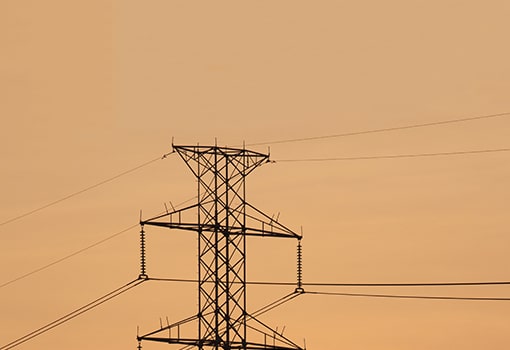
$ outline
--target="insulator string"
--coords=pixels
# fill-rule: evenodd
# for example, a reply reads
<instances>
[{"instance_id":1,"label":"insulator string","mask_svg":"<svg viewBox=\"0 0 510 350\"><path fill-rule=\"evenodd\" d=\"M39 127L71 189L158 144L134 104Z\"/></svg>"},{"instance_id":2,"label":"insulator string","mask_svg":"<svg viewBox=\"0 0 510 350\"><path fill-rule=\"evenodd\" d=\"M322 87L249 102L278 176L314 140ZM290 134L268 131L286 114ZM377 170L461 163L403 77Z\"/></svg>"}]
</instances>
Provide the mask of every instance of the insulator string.
<instances>
[{"instance_id":1,"label":"insulator string","mask_svg":"<svg viewBox=\"0 0 510 350\"><path fill-rule=\"evenodd\" d=\"M297 252L297 285L296 292L302 292L305 290L301 287L303 286L302 279L302 252L301 239L298 239Z\"/></svg>"},{"instance_id":2,"label":"insulator string","mask_svg":"<svg viewBox=\"0 0 510 350\"><path fill-rule=\"evenodd\" d=\"M140 269L141 267L140 274L139 278L146 278L148 277L146 273L146 263L145 242L145 234L144 227L145 226L141 225L140 238Z\"/></svg>"}]
</instances>

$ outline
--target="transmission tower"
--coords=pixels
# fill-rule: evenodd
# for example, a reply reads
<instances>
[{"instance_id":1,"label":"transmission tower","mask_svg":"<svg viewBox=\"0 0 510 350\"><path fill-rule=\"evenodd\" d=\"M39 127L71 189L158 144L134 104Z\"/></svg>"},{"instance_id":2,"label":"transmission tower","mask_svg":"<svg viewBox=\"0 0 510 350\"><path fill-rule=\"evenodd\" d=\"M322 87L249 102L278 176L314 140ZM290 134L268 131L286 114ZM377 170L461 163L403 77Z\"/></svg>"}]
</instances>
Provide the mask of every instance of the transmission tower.
<instances>
[{"instance_id":1,"label":"transmission tower","mask_svg":"<svg viewBox=\"0 0 510 350\"><path fill-rule=\"evenodd\" d=\"M246 236L257 236L301 239L302 237L245 201L245 179L255 168L269 161L269 155L244 149L210 146L181 146L173 145L173 149L184 161L198 181L198 199L196 204L166 213L147 220L141 220L142 260L142 277L148 277L145 273L145 235L144 226L159 226L167 228L198 232L198 313L186 319L166 326L144 335L138 335L139 349L142 341L151 341L184 345L184 349L249 349L304 350L300 346L270 328L246 311ZM189 323L198 325L198 335L183 335L184 330ZM300 267L299 263L297 292L302 292Z\"/></svg>"}]
</instances>

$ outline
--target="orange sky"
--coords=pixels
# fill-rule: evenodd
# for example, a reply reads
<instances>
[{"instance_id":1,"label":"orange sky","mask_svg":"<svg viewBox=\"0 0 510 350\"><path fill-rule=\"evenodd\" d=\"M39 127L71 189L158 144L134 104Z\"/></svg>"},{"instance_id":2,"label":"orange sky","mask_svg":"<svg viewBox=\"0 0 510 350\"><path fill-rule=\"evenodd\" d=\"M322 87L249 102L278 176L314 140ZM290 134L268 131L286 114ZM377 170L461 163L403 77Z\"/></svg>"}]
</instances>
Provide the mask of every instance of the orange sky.
<instances>
[{"instance_id":1,"label":"orange sky","mask_svg":"<svg viewBox=\"0 0 510 350\"><path fill-rule=\"evenodd\" d=\"M0 186L1 222L62 197L170 151L172 136L176 143L233 145L398 126L510 111L510 51L508 47L510 4L506 1L255 1L123 1L5 0L0 3L0 114L4 131L0 143L2 171ZM508 280L510 169L506 153L473 156L316 163L278 163L264 165L247 178L247 200L269 214L280 212L280 221L297 231L304 226L304 279L309 282L391 282ZM508 349L510 302L395 300L305 295L261 317L268 325L286 327L285 334L300 344L305 337L309 349L395 350ZM164 209L163 202L177 203L195 196L196 182L181 160L174 156L18 221L0 226L0 285L136 223L141 208L147 218ZM0 289L0 347L138 276L138 240L136 228L63 263ZM196 313L196 285L148 283L20 347L26 349L135 349L136 325L144 332L159 328L159 316L175 321ZM270 146L273 159L438 152L509 147L510 117L445 126ZM195 278L196 238L189 232L148 230L148 271L151 276ZM249 239L248 272L250 280L295 280L295 241ZM510 287L461 287L445 289L335 289L330 291L510 297ZM284 287L249 287L248 308L255 309L291 291ZM165 348L164 344L146 344L143 349ZM255 150L265 152L268 146L255 146Z\"/></svg>"}]
</instances>

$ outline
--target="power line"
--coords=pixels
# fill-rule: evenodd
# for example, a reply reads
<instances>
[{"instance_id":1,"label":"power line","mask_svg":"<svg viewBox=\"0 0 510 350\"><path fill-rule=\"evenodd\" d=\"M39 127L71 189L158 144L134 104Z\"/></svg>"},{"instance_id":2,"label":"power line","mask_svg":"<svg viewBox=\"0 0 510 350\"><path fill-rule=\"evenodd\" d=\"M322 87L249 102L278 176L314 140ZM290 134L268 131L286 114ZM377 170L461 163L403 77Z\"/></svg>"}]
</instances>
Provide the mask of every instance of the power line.
<instances>
[{"instance_id":1,"label":"power line","mask_svg":"<svg viewBox=\"0 0 510 350\"><path fill-rule=\"evenodd\" d=\"M1 347L0 350L5 350L14 348L32 339L49 331L54 328L79 316L124 293L146 281L145 279L137 278L99 298L61 317L56 320L49 323Z\"/></svg>"},{"instance_id":2,"label":"power line","mask_svg":"<svg viewBox=\"0 0 510 350\"><path fill-rule=\"evenodd\" d=\"M0 226L2 226L26 217L33 214L62 202L105 184L110 182L135 171L151 164L159 160L164 159L168 156L174 152L171 152L158 157L146 162L106 179L75 192L58 199L39 207L26 212L17 216L11 218L2 222L0 222Z\"/></svg>"},{"instance_id":3,"label":"power line","mask_svg":"<svg viewBox=\"0 0 510 350\"><path fill-rule=\"evenodd\" d=\"M458 123L491 118L506 117L510 116L510 111L501 113L486 115L464 118L446 120L434 122L386 128L366 130L362 131L310 137L262 142L248 144L245 146L251 146L273 144L277 144L324 139L351 136L375 133L387 132L401 130ZM132 168L121 173L56 200L34 209L4 221L0 222L0 226L2 226L28 216L52 206L90 190L112 181L120 177L135 171L152 163L165 158L174 152L168 153ZM299 161L320 161L343 160L374 159L412 157L422 156L445 155L476 153L504 151L503 150L488 150L478 151L456 152L449 152L449 154L406 155L386 156L364 157L333 158L321 159L279 160L280 162Z\"/></svg>"},{"instance_id":4,"label":"power line","mask_svg":"<svg viewBox=\"0 0 510 350\"><path fill-rule=\"evenodd\" d=\"M139 224L135 224L122 230L115 233L101 240L67 255L52 262L42 266L20 276L10 280L0 285L0 288L2 288L32 275L47 269L62 262L71 258L86 251L122 234L132 229Z\"/></svg>"},{"instance_id":5,"label":"power line","mask_svg":"<svg viewBox=\"0 0 510 350\"><path fill-rule=\"evenodd\" d=\"M445 152L429 153L407 154L388 155L372 156L344 157L322 158L305 158L289 159L273 160L272 163L287 162L318 162L341 161L369 160L386 159L413 158L426 157L449 156L471 155L476 154L494 153L501 152L509 152L510 148L500 148L498 149L491 149L477 150L461 151Z\"/></svg>"},{"instance_id":6,"label":"power line","mask_svg":"<svg viewBox=\"0 0 510 350\"><path fill-rule=\"evenodd\" d=\"M193 283L197 283L200 282L196 279L192 279L174 278L157 278L149 277L146 279L154 281L174 282Z\"/></svg>"},{"instance_id":7,"label":"power line","mask_svg":"<svg viewBox=\"0 0 510 350\"><path fill-rule=\"evenodd\" d=\"M189 279L153 278L138 278L97 299L25 335L1 347L0 350L4 350L11 349L47 332L52 329L122 294L148 280L180 282L197 282L197 280ZM510 301L510 298L502 297L469 297L447 296L408 295L386 294L349 293L314 291L304 291L298 292L294 291L268 304L248 315L248 319L252 319L270 311L293 299L302 294L338 296L357 297L383 298L406 299L454 300L479 301ZM462 286L485 285L508 285L510 282L504 281L498 281L494 282L447 282L425 283L351 283L304 283L303 286L368 286L372 287L377 286L392 287L415 286ZM280 285L290 285L295 283L285 282L247 282L247 284Z\"/></svg>"},{"instance_id":8,"label":"power line","mask_svg":"<svg viewBox=\"0 0 510 350\"><path fill-rule=\"evenodd\" d=\"M476 286L499 285L510 285L510 281L477 281L473 282L442 282L420 283L303 283L304 286L343 287L424 287L447 286Z\"/></svg>"},{"instance_id":9,"label":"power line","mask_svg":"<svg viewBox=\"0 0 510 350\"><path fill-rule=\"evenodd\" d=\"M102 244L138 226L139 224L137 223L117 232L110 235L98 241L76 251L60 258L52 262L42 266L8 281L0 284L0 288L2 288L37 273L47 269L51 267L69 259L86 251ZM176 204L176 208L196 198L194 197L180 203Z\"/></svg>"},{"instance_id":10,"label":"power line","mask_svg":"<svg viewBox=\"0 0 510 350\"><path fill-rule=\"evenodd\" d=\"M354 293L340 293L330 292L308 291L304 291L305 294L338 296L357 297L384 298L407 299L422 299L445 300L455 300L478 301L510 301L510 298L500 297L469 297L447 296L435 296L413 295L405 295L383 294L376 294Z\"/></svg>"},{"instance_id":11,"label":"power line","mask_svg":"<svg viewBox=\"0 0 510 350\"><path fill-rule=\"evenodd\" d=\"M326 287L436 287L459 286L478 286L501 285L510 285L510 281L469 281L465 282L441 282L419 283L345 283L323 282L302 283L303 286ZM260 281L246 281L246 285L257 285L290 286L295 286L296 282L261 281ZM149 277L148 280L172 282L194 283L198 283L198 280L194 279L174 278L155 278Z\"/></svg>"},{"instance_id":12,"label":"power line","mask_svg":"<svg viewBox=\"0 0 510 350\"><path fill-rule=\"evenodd\" d=\"M334 296L360 297L381 298L410 299L452 300L481 301L510 301L510 298L500 297L474 297L440 296L408 295L384 294L350 293L327 292L316 291L303 291L299 292L292 292L266 305L252 313L248 318L253 319L278 307L292 300L298 296L304 294ZM137 278L91 302L49 323L1 347L0 350L6 350L14 348L30 340L51 330L56 327L73 319L128 291L133 288L150 279ZM454 283L446 283L446 285L461 285L500 284L509 284L506 282L456 282ZM385 286L434 285L445 285L445 283L415 284L376 284ZM184 279L151 279L156 280L189 281ZM357 284L348 284L352 286Z\"/></svg>"},{"instance_id":13,"label":"power line","mask_svg":"<svg viewBox=\"0 0 510 350\"><path fill-rule=\"evenodd\" d=\"M502 113L484 115L472 117L453 119L427 123L415 124L394 127L375 129L366 130L354 132L350 132L335 134L300 138L268 141L248 144L245 146L253 146L274 144L278 144L298 142L317 140L360 135L395 131L426 127L443 125L466 122L478 120L510 116L510 112L504 112Z\"/></svg>"}]
</instances>

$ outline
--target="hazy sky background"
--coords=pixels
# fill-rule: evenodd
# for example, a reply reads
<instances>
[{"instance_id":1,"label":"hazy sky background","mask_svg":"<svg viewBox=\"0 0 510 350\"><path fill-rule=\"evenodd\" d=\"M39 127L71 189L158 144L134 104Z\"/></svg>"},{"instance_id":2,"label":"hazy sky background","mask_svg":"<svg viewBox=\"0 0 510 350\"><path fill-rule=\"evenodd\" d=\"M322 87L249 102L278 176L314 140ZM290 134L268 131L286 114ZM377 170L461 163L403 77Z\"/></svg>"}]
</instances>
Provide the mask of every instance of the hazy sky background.
<instances>
[{"instance_id":1,"label":"hazy sky background","mask_svg":"<svg viewBox=\"0 0 510 350\"><path fill-rule=\"evenodd\" d=\"M509 1L210 1L4 0L0 2L0 113L2 124L1 151L0 218L2 222L169 152L173 136L176 144L204 144L237 145L382 128L505 112L510 112L510 51L508 44L510 5ZM410 282L510 280L508 264L510 175L509 153L468 156L310 163L277 163L264 165L247 178L247 200L269 214L280 212L280 222L296 230L304 229L304 280L310 282ZM300 344L305 337L309 349L395 350L508 349L510 302L407 300L305 295L261 317L268 325L286 327L285 334ZM179 203L195 196L196 182L181 160L173 156L25 218L0 226L0 285L137 223L141 208L146 218L163 211L165 202ZM134 279L139 273L137 229L133 229L97 247L42 272L0 288L0 346L35 329ZM150 282L18 348L30 349L136 349L136 326L144 333L158 328L160 316L174 322L196 313L196 285ZM509 147L510 117L426 128L304 142L271 145L271 159L342 157L456 151ZM196 278L196 238L192 233L148 228L148 274L154 277ZM249 239L248 276L250 280L294 281L295 277L295 241ZM327 290L341 292L510 297L510 287L461 287L453 288L339 288ZM289 287L249 287L248 308L254 310L293 290ZM165 348L164 344L144 343L144 349ZM268 145L253 146L254 150L265 152Z\"/></svg>"}]
</instances>

